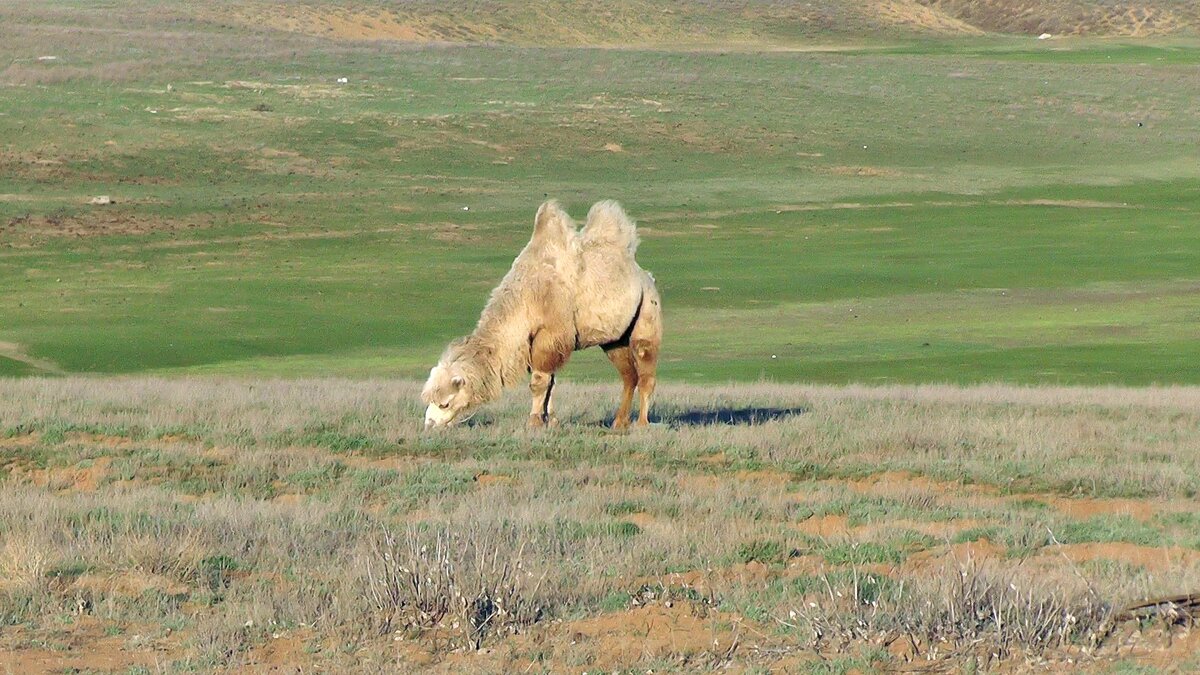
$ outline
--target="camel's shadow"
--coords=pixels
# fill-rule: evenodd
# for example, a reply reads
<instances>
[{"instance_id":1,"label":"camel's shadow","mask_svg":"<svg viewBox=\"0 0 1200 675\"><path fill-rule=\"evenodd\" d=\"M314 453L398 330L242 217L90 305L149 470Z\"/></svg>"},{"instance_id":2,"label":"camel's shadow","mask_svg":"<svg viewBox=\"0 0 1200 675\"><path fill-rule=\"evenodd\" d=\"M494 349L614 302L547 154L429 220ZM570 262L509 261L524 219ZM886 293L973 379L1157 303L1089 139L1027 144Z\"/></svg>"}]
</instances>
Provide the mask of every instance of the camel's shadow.
<instances>
[{"instance_id":1,"label":"camel's shadow","mask_svg":"<svg viewBox=\"0 0 1200 675\"><path fill-rule=\"evenodd\" d=\"M803 407L724 407L726 408L669 411L658 414L651 414L650 418L651 424L672 428L714 426L750 426L785 419L807 413L810 409ZM601 423L605 426L610 426L613 418L607 418Z\"/></svg>"},{"instance_id":2,"label":"camel's shadow","mask_svg":"<svg viewBox=\"0 0 1200 675\"><path fill-rule=\"evenodd\" d=\"M805 407L724 407L715 409L667 410L658 414L651 414L650 421L653 426L676 428L716 426L751 426L786 419L808 413L809 409ZM483 413L463 421L461 426L469 428L488 428L497 425L497 418L487 413ZM601 420L589 422L578 416L562 420L570 425L611 427L614 418L606 417Z\"/></svg>"}]
</instances>

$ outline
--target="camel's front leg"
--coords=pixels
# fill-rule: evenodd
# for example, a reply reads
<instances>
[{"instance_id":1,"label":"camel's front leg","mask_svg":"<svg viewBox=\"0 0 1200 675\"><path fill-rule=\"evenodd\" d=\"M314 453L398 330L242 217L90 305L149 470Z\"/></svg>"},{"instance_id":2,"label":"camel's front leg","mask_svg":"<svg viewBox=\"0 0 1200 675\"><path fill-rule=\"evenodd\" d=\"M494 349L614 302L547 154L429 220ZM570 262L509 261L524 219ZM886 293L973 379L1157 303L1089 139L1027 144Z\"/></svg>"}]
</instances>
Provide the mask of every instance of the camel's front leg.
<instances>
[{"instance_id":1,"label":"camel's front leg","mask_svg":"<svg viewBox=\"0 0 1200 675\"><path fill-rule=\"evenodd\" d=\"M556 382L555 376L552 373L549 387L546 393L546 399L545 412L546 416L545 420L548 427L555 428L560 424L554 413L554 401L553 394Z\"/></svg>"},{"instance_id":2,"label":"camel's front leg","mask_svg":"<svg viewBox=\"0 0 1200 675\"><path fill-rule=\"evenodd\" d=\"M553 373L541 371L533 371L531 376L530 387L532 401L528 424L530 428L542 427L549 423L551 410L551 398L554 380Z\"/></svg>"},{"instance_id":3,"label":"camel's front leg","mask_svg":"<svg viewBox=\"0 0 1200 675\"><path fill-rule=\"evenodd\" d=\"M553 374L567 362L574 345L574 336L552 333L544 330L538 332L530 341L530 354L532 407L528 423L530 427L557 426L557 421L553 416L553 405L552 396L555 379Z\"/></svg>"}]
</instances>

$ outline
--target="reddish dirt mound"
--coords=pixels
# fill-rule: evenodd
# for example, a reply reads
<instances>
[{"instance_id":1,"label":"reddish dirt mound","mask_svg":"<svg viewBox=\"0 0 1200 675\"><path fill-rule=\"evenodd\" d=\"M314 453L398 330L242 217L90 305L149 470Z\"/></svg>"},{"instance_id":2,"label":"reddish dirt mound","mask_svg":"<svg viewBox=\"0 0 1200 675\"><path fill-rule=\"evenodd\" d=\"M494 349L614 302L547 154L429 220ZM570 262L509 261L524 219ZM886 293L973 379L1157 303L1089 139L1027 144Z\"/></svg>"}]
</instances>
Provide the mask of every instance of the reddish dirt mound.
<instances>
[{"instance_id":1,"label":"reddish dirt mound","mask_svg":"<svg viewBox=\"0 0 1200 675\"><path fill-rule=\"evenodd\" d=\"M980 563L1004 557L1006 550L1005 546L991 542L986 537L975 541L961 543L917 553L911 556L902 564L901 569L907 574L935 572L938 568L955 567Z\"/></svg>"},{"instance_id":2,"label":"reddish dirt mound","mask_svg":"<svg viewBox=\"0 0 1200 675\"><path fill-rule=\"evenodd\" d=\"M503 486L513 483L515 479L509 476L492 474L486 472L475 475L475 481L480 487Z\"/></svg>"},{"instance_id":3,"label":"reddish dirt mound","mask_svg":"<svg viewBox=\"0 0 1200 675\"><path fill-rule=\"evenodd\" d=\"M98 457L85 467L77 466L40 469L30 469L16 465L10 466L13 477L19 479L26 480L36 486L58 491L94 492L108 474L108 468L111 463L111 457Z\"/></svg>"},{"instance_id":4,"label":"reddish dirt mound","mask_svg":"<svg viewBox=\"0 0 1200 675\"><path fill-rule=\"evenodd\" d=\"M37 675L70 672L128 672L138 666L148 668L162 661L162 656L148 648L143 650L130 649L128 636L108 636L104 634L104 621L86 616L76 618L70 629L60 632L54 639L57 649L7 649L5 643L22 637L22 628L6 634L4 643L0 643L0 672L27 675Z\"/></svg>"},{"instance_id":5,"label":"reddish dirt mound","mask_svg":"<svg viewBox=\"0 0 1200 675\"><path fill-rule=\"evenodd\" d=\"M702 594L708 594L719 588L726 588L732 585L743 584L761 584L779 575L780 572L760 562L752 561L747 563L709 570L696 570L668 574L648 582L651 587L657 584L667 588L685 588L694 590Z\"/></svg>"},{"instance_id":6,"label":"reddish dirt mound","mask_svg":"<svg viewBox=\"0 0 1200 675\"><path fill-rule=\"evenodd\" d=\"M312 662L311 649L317 640L310 629L300 629L273 634L270 640L261 645L250 650L246 665L255 672L282 673L303 673L309 669Z\"/></svg>"},{"instance_id":7,"label":"reddish dirt mound","mask_svg":"<svg viewBox=\"0 0 1200 675\"><path fill-rule=\"evenodd\" d=\"M30 448L40 443L41 435L35 432L35 433L6 437L0 437L0 448Z\"/></svg>"},{"instance_id":8,"label":"reddish dirt mound","mask_svg":"<svg viewBox=\"0 0 1200 675\"><path fill-rule=\"evenodd\" d=\"M826 515L811 517L796 524L796 529L807 535L821 537L828 537L848 533L850 529L847 516L842 515Z\"/></svg>"},{"instance_id":9,"label":"reddish dirt mound","mask_svg":"<svg viewBox=\"0 0 1200 675\"><path fill-rule=\"evenodd\" d=\"M1058 545L1044 548L1040 551L1037 560L1045 564L1060 564L1064 557L1076 564L1094 561L1115 561L1134 566L1139 566L1155 572L1162 572L1200 567L1200 551L1175 547L1148 547L1125 542L1107 542Z\"/></svg>"},{"instance_id":10,"label":"reddish dirt mound","mask_svg":"<svg viewBox=\"0 0 1200 675\"><path fill-rule=\"evenodd\" d=\"M652 605L573 622L564 627L575 643L589 650L593 657L589 667L610 672L642 661L683 656L688 657L734 649L735 634L744 619L738 615L711 610L687 603L677 603L672 606Z\"/></svg>"},{"instance_id":11,"label":"reddish dirt mound","mask_svg":"<svg viewBox=\"0 0 1200 675\"><path fill-rule=\"evenodd\" d=\"M1150 520L1156 513L1155 505L1151 502L1143 500L1126 499L1067 498L1057 497L1050 497L1046 500L1054 508L1065 515L1078 519L1084 520L1103 515L1126 515L1140 521Z\"/></svg>"}]
</instances>

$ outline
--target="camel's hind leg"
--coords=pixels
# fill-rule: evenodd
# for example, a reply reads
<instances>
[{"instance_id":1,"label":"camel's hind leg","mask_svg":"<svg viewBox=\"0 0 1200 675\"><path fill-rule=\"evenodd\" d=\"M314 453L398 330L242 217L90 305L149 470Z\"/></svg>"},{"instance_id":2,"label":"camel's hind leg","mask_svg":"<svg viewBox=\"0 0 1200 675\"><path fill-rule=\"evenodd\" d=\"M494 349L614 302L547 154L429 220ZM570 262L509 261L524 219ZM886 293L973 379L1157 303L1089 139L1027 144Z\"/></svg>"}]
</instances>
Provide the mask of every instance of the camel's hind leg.
<instances>
[{"instance_id":1,"label":"camel's hind leg","mask_svg":"<svg viewBox=\"0 0 1200 675\"><path fill-rule=\"evenodd\" d=\"M630 347L626 345L608 346L603 347L606 354L620 374L623 382L623 390L619 406L612 424L612 429L623 429L628 427L630 423L630 414L633 396L638 379L633 353Z\"/></svg>"},{"instance_id":2,"label":"camel's hind leg","mask_svg":"<svg viewBox=\"0 0 1200 675\"><path fill-rule=\"evenodd\" d=\"M646 342L642 343L634 342L632 347L634 354L637 373L637 387L640 398L639 411L637 425L641 427L648 427L649 421L650 401L656 386L656 370L659 348L659 344Z\"/></svg>"},{"instance_id":3,"label":"camel's hind leg","mask_svg":"<svg viewBox=\"0 0 1200 675\"><path fill-rule=\"evenodd\" d=\"M640 313L630 337L630 345L637 376L637 386L640 396L639 414L637 423L639 427L648 427L649 421L650 401L656 386L656 373L662 338L661 301L657 292L651 287L646 291Z\"/></svg>"}]
</instances>

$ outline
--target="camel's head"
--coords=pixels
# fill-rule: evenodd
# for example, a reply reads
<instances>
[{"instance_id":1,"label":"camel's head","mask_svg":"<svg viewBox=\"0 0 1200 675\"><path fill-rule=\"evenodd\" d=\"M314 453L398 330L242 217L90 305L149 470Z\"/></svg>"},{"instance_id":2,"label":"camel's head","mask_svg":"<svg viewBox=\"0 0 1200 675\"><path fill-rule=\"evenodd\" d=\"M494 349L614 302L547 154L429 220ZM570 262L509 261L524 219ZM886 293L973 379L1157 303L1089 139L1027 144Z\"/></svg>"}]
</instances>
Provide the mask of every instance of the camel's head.
<instances>
[{"instance_id":1,"label":"camel's head","mask_svg":"<svg viewBox=\"0 0 1200 675\"><path fill-rule=\"evenodd\" d=\"M428 405L425 416L425 429L437 428L450 426L462 420L472 406L471 385L463 370L456 364L438 364L433 368L422 392L422 401Z\"/></svg>"}]
</instances>

